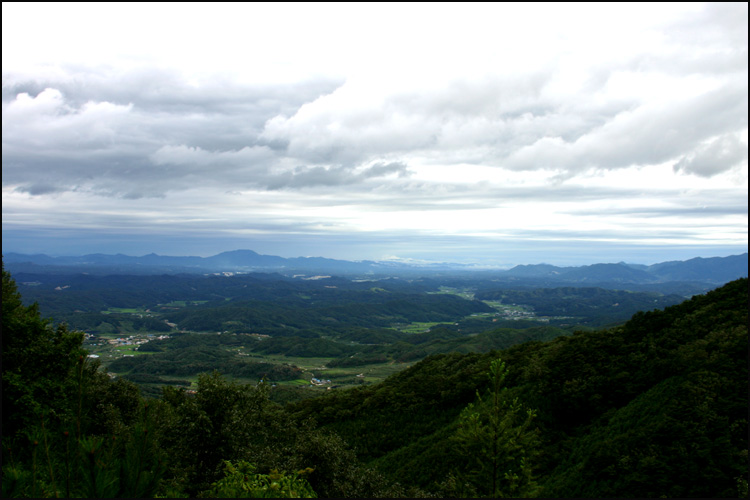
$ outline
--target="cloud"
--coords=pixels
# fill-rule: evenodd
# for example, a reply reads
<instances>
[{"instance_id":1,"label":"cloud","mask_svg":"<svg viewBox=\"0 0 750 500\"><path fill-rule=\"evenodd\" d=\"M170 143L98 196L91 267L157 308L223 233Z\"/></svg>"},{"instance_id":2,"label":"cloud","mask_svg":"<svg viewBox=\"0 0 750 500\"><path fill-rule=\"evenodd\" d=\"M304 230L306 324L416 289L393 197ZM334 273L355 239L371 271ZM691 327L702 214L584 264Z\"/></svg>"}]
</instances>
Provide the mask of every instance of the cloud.
<instances>
[{"instance_id":1,"label":"cloud","mask_svg":"<svg viewBox=\"0 0 750 500\"><path fill-rule=\"evenodd\" d=\"M174 14L165 7L145 16L137 9L120 13L144 28L139 39L101 36L95 47L83 18L44 11L26 26L27 16L5 16L4 37L29 43L4 44L2 99L3 224L35 226L49 220L60 226L159 232L168 227L246 235L278 233L347 236L355 233L417 238L455 232L460 235L526 240L594 234L636 242L641 234L670 234L670 241L742 239L726 227L747 231L747 5L742 5L548 6L544 9L514 5L433 8L425 26L423 7L345 8L352 22L342 26L334 18L340 7L313 7L285 16L273 6L260 17L251 5L230 20L234 7L180 11L181 19L215 19L197 40L188 21L168 30L171 44L160 44L165 33L154 28ZM73 26L70 36L49 36Z\"/></svg>"},{"instance_id":2,"label":"cloud","mask_svg":"<svg viewBox=\"0 0 750 500\"><path fill-rule=\"evenodd\" d=\"M3 185L15 185L20 191L37 194L74 190L131 198L161 196L170 191L187 189L197 184L255 187L258 179L268 178L273 170L294 168L284 164L283 157L274 152L275 144L259 144L258 135L266 120L281 112L295 109L304 102L331 88L331 81L317 81L286 85L248 87L220 81L199 89L173 75L165 75L159 71L141 71L133 75L111 75L90 70L84 73L86 84L74 76L61 77L56 81L33 82L16 75L3 75Z\"/></svg>"},{"instance_id":3,"label":"cloud","mask_svg":"<svg viewBox=\"0 0 750 500\"><path fill-rule=\"evenodd\" d=\"M132 104L121 105L110 102L86 101L76 108L67 104L60 90L47 88L34 97L26 93L19 93L14 100L3 106L3 149L8 148L8 153L23 152L27 154L38 152L53 152L58 155L61 151L96 151L113 144L115 131L124 127L132 110Z\"/></svg>"},{"instance_id":4,"label":"cloud","mask_svg":"<svg viewBox=\"0 0 750 500\"><path fill-rule=\"evenodd\" d=\"M682 157L673 167L675 172L682 172L708 178L728 170L743 163L747 163L748 155L748 144L734 133L728 133L705 141L698 146L690 153Z\"/></svg>"},{"instance_id":5,"label":"cloud","mask_svg":"<svg viewBox=\"0 0 750 500\"><path fill-rule=\"evenodd\" d=\"M353 169L342 166L324 167L320 166L308 167L298 167L291 171L273 176L269 176L264 185L270 189L299 188L305 188L317 186L342 186L362 183L370 179L376 179L394 175L399 178L408 177L409 173L408 165L398 162L384 163L380 162L369 166Z\"/></svg>"},{"instance_id":6,"label":"cloud","mask_svg":"<svg viewBox=\"0 0 750 500\"><path fill-rule=\"evenodd\" d=\"M271 162L274 157L274 152L266 146L245 147L235 151L209 151L198 147L183 145L176 146L167 145L160 148L148 157L156 165L175 165L184 167L187 172L194 171L205 171L205 167L211 167L214 174L220 173L221 169L235 167L261 165Z\"/></svg>"},{"instance_id":7,"label":"cloud","mask_svg":"<svg viewBox=\"0 0 750 500\"><path fill-rule=\"evenodd\" d=\"M746 31L736 20L736 8L708 6L703 13L688 12L670 25L645 24L633 28L640 38L624 45L620 42L628 31L617 28L611 37L603 27L589 33L603 38L592 46L586 32L566 34L545 33L546 52L533 43L530 54L547 54L539 61L520 58L524 50L492 52L483 45L468 53L446 51L444 65L435 54L425 53L425 62L400 60L395 52L392 73L382 61L343 80L325 76L282 85L242 84L227 73L189 77L171 68L109 64L45 66L34 71L14 68L3 72L3 183L33 193L70 189L87 190L110 196L160 196L198 184L236 189L305 189L324 186L368 186L378 178L396 190L408 187L403 181L410 169L402 168L393 175L380 175L374 165L479 165L521 172L545 171L555 175L549 181L564 182L593 169L610 170L672 162L677 172L710 175L731 169L732 165L707 168L704 157L717 152L706 144L747 127ZM723 138L721 166L743 151ZM526 44L531 42L531 33L518 30ZM463 74L450 69L458 58ZM663 22L670 17L659 11L655 16ZM490 42L484 35L476 41Z\"/></svg>"},{"instance_id":8,"label":"cloud","mask_svg":"<svg viewBox=\"0 0 750 500\"><path fill-rule=\"evenodd\" d=\"M717 134L747 127L747 89L732 84L685 101L648 103L631 110L622 112L570 143L559 137L542 137L532 144L521 148L509 155L502 165L507 168L532 170L542 168L563 170L568 177L590 168L607 169L623 168L636 165L654 165L682 156L693 149L693 145Z\"/></svg>"},{"instance_id":9,"label":"cloud","mask_svg":"<svg viewBox=\"0 0 750 500\"><path fill-rule=\"evenodd\" d=\"M632 166L657 164L692 154L694 145L717 135L747 128L747 82L732 80L704 91L705 84L696 86L693 91L664 89L651 99L613 97L610 83L616 75L604 80L588 96L578 95L568 101L545 90L554 82L554 75L548 74L508 81L498 78L477 82L452 83L424 95L402 93L365 97L366 88L357 88L358 83L347 83L332 93L303 106L291 117L278 116L268 121L260 138L286 145L286 152L298 160L311 163L338 162L356 164L384 158L424 163L445 162L481 164L516 170L557 170L562 178L570 178L591 168L618 169ZM652 76L635 74L631 80L640 84ZM677 79L666 79L663 85L680 85Z\"/></svg>"},{"instance_id":10,"label":"cloud","mask_svg":"<svg viewBox=\"0 0 750 500\"><path fill-rule=\"evenodd\" d=\"M311 163L333 163L360 164L378 160L407 159L411 157L430 157L458 151L465 156L477 157L476 151L497 147L504 140L511 140L508 150L526 135L522 133L512 139L516 122L522 127L532 114L546 114L552 110L551 104L539 98L539 94L549 74L534 74L513 79L488 77L473 81L457 79L426 89L395 90L373 87L371 82L361 79L348 81L333 92L304 105L292 116L279 115L268 121L261 136L263 140L285 144L287 153L294 158Z\"/></svg>"}]
</instances>

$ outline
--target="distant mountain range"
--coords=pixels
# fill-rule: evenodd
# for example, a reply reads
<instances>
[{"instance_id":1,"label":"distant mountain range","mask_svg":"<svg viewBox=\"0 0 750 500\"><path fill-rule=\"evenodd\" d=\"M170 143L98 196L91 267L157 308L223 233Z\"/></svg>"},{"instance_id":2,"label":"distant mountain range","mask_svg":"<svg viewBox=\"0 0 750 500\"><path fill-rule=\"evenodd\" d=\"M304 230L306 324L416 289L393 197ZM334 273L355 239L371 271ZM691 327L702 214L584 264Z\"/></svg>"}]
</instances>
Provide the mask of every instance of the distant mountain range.
<instances>
[{"instance_id":1,"label":"distant mountain range","mask_svg":"<svg viewBox=\"0 0 750 500\"><path fill-rule=\"evenodd\" d=\"M23 272L49 272L54 270L65 273L86 268L91 272L99 274L103 271L110 272L142 274L169 273L245 272L326 272L350 274L355 273L382 273L394 269L414 269L410 265L387 262L338 260L319 257L284 258L277 256L259 254L251 250L233 250L209 257L181 256L161 256L154 253L139 257L118 254L114 255L94 254L75 256L51 257L43 254L29 255L14 253L3 254L4 263L10 269L23 265Z\"/></svg>"},{"instance_id":2,"label":"distant mountain range","mask_svg":"<svg viewBox=\"0 0 750 500\"><path fill-rule=\"evenodd\" d=\"M748 276L748 253L725 257L702 258L698 257L685 261L670 261L647 266L622 263L612 264L597 264L575 267L558 267L546 264L517 266L503 273L507 276L523 278L544 278L554 281L579 283L592 282L653 283L679 281L693 281L719 284Z\"/></svg>"},{"instance_id":3,"label":"distant mountain range","mask_svg":"<svg viewBox=\"0 0 750 500\"><path fill-rule=\"evenodd\" d=\"M5 267L12 272L69 274L83 272L94 274L158 274L232 272L272 272L309 274L320 273L351 275L421 274L435 272L461 272L478 271L474 266L447 263L433 264L415 264L386 261L351 261L314 257L287 258L259 254L251 250L235 250L208 257L185 257L150 254L138 257L119 254L115 255L94 254L72 257L51 257L43 254L29 255L14 253L3 254ZM699 257L684 261L669 261L648 266L621 263L600 263L586 266L560 267L547 264L521 265L502 271L498 270L484 271L506 281L532 281L536 282L590 284L602 283L645 284L682 281L712 284L722 284L748 275L748 253L739 255L708 258Z\"/></svg>"}]
</instances>

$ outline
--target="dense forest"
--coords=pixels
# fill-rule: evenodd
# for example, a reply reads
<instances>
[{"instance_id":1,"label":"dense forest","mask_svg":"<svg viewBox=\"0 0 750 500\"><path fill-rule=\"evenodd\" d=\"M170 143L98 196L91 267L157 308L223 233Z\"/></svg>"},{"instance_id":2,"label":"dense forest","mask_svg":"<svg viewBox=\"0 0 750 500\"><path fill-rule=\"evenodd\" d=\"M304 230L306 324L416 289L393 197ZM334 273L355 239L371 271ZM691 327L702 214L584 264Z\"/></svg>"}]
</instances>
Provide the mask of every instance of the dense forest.
<instances>
[{"instance_id":1,"label":"dense forest","mask_svg":"<svg viewBox=\"0 0 750 500\"><path fill-rule=\"evenodd\" d=\"M160 376L164 386L158 397L144 397L133 381L113 377L83 348L84 334L49 318L20 294L13 278L3 269L2 307L3 459L3 496L181 497L447 497L747 497L748 445L747 348L748 279L744 278L660 310L636 313L626 322L610 328L564 331L552 323L512 329L500 322L484 324L468 335L451 320L484 312L485 304L448 294L416 296L399 283L370 283L267 281L255 276L232 281L211 280L223 291L229 282L241 293L190 290L191 295L162 294L145 304L134 285L131 296L123 277L123 295L140 307L177 300L207 301L167 313L169 322L226 332L221 335L184 334L147 343L150 354L118 359L135 379ZM413 355L419 361L383 381L282 404L273 401L270 381L296 377L295 366L232 358L218 346L246 349L251 353L330 354L332 365ZM604 304L625 303L631 297L594 292L528 291L550 315L563 313L552 299L562 293L594 293ZM81 314L99 314L106 308L125 307L114 295L79 293ZM435 310L445 314L429 332L413 335L385 328L394 322L436 321ZM180 376L198 376L194 391L180 387ZM519 297L504 290L489 298L514 303ZM75 295L54 294L35 284L36 293L75 301ZM261 341L245 332L249 325L272 336ZM232 375L256 376L260 382L238 383ZM382 343L352 344L351 337L371 340L379 335ZM179 278L163 277L167 287L186 286ZM225 372L205 371L218 359ZM580 315L596 319L597 310ZM265 287L275 300L257 291Z\"/></svg>"}]
</instances>

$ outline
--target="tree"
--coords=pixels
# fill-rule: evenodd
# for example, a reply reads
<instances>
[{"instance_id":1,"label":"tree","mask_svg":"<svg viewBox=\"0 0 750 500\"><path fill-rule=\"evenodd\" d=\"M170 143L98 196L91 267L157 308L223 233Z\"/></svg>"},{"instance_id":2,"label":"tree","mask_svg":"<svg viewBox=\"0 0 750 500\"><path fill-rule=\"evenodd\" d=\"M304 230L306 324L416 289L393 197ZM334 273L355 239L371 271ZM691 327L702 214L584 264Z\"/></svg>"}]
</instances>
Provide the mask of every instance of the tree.
<instances>
[{"instance_id":1,"label":"tree","mask_svg":"<svg viewBox=\"0 0 750 500\"><path fill-rule=\"evenodd\" d=\"M229 461L224 461L225 467L225 477L211 485L210 495L219 498L317 498L316 494L304 476L313 471L309 468L290 474L280 473L274 470L269 474L258 474L254 466L248 462L242 461L235 464Z\"/></svg>"},{"instance_id":2,"label":"tree","mask_svg":"<svg viewBox=\"0 0 750 500\"><path fill-rule=\"evenodd\" d=\"M53 326L50 319L42 318L36 305L24 306L14 280L2 267L2 365L3 411L2 430L4 451L9 459L3 465L2 496L77 496L92 497L123 496L136 498L153 495L158 487L163 470L162 455L151 431L153 426L147 405L143 403L134 384L123 381L112 382L106 374L99 371L99 361L90 362L82 346L83 332L69 331L65 325Z\"/></svg>"},{"instance_id":3,"label":"tree","mask_svg":"<svg viewBox=\"0 0 750 500\"><path fill-rule=\"evenodd\" d=\"M164 387L163 397L166 413L160 423L161 428L162 444L172 458L170 474L175 483L189 484L187 494L194 495L206 489L223 475L224 460L243 460L252 459L257 466L257 459L251 452L257 443L264 440L266 432L268 397L268 384L241 384L229 381L215 371L199 375L195 394L188 393L183 389Z\"/></svg>"},{"instance_id":4,"label":"tree","mask_svg":"<svg viewBox=\"0 0 750 500\"><path fill-rule=\"evenodd\" d=\"M534 496L538 489L533 473L533 459L539 444L538 431L531 426L537 411L524 408L517 398L511 399L504 384L508 371L502 359L495 359L490 365L488 376L490 384L487 395L483 398L477 389L477 400L466 407L459 417L459 425L453 439L460 454L466 458L466 468L450 476L443 486L455 494L463 496L512 497L523 497Z\"/></svg>"},{"instance_id":5,"label":"tree","mask_svg":"<svg viewBox=\"0 0 750 500\"><path fill-rule=\"evenodd\" d=\"M52 326L50 320L41 317L37 304L24 306L15 282L2 265L2 371L3 407L2 434L4 438L15 436L25 425L38 420L40 414L46 413L57 420L76 398L70 397L73 386L75 367L88 353L82 348L83 332L69 331L65 325Z\"/></svg>"}]
</instances>

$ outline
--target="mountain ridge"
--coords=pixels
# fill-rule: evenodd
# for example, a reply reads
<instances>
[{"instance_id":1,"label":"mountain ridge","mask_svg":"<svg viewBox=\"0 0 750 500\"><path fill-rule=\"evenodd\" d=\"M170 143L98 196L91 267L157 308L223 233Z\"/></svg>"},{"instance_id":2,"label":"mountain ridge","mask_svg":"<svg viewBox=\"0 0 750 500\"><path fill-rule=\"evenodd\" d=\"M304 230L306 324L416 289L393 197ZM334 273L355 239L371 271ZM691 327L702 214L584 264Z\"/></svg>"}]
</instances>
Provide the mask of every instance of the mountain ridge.
<instances>
[{"instance_id":1,"label":"mountain ridge","mask_svg":"<svg viewBox=\"0 0 750 500\"><path fill-rule=\"evenodd\" d=\"M12 252L3 255L4 262L10 269L26 272L94 272L152 274L229 272L280 272L356 274L374 274L434 272L485 272L507 279L541 279L555 283L588 283L607 282L639 284L685 281L719 284L748 275L748 254L706 258L698 257L683 261L667 261L650 265L620 263L596 263L588 265L561 267L548 264L522 264L506 270L492 269L479 269L471 265L450 263L417 264L391 261L354 261L315 257L286 258L272 255L263 255L247 248L223 252L209 257L187 256L163 256L152 253L142 256L95 254L54 257L43 254L24 254Z\"/></svg>"}]
</instances>

